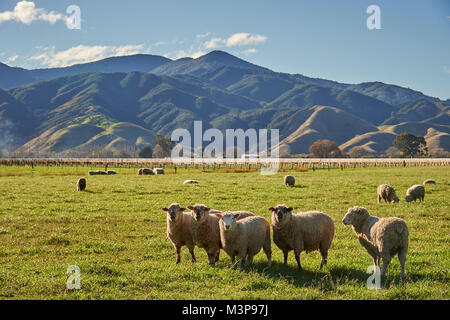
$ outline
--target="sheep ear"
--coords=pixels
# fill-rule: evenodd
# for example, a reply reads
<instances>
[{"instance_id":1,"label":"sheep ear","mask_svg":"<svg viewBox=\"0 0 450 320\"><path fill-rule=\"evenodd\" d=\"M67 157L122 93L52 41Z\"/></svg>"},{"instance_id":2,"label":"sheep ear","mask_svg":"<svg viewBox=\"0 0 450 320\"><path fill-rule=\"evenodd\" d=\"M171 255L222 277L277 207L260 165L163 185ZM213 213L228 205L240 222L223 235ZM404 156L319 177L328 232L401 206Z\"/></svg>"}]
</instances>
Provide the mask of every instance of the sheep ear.
<instances>
[{"instance_id":1,"label":"sheep ear","mask_svg":"<svg viewBox=\"0 0 450 320\"><path fill-rule=\"evenodd\" d=\"M169 211L169 209L167 208L162 208L163 211Z\"/></svg>"},{"instance_id":2,"label":"sheep ear","mask_svg":"<svg viewBox=\"0 0 450 320\"><path fill-rule=\"evenodd\" d=\"M219 213L214 214L220 219L222 218L222 215Z\"/></svg>"},{"instance_id":3,"label":"sheep ear","mask_svg":"<svg viewBox=\"0 0 450 320\"><path fill-rule=\"evenodd\" d=\"M185 211L187 209L185 208L180 208L181 211Z\"/></svg>"},{"instance_id":4,"label":"sheep ear","mask_svg":"<svg viewBox=\"0 0 450 320\"><path fill-rule=\"evenodd\" d=\"M271 207L267 210L272 211L276 211L275 208Z\"/></svg>"},{"instance_id":5,"label":"sheep ear","mask_svg":"<svg viewBox=\"0 0 450 320\"><path fill-rule=\"evenodd\" d=\"M237 218L241 215L239 213L235 213L237 214L234 214L234 218L237 219L239 219Z\"/></svg>"},{"instance_id":6,"label":"sheep ear","mask_svg":"<svg viewBox=\"0 0 450 320\"><path fill-rule=\"evenodd\" d=\"M294 209L291 207L290 207L286 209L288 210L286 211L290 212Z\"/></svg>"},{"instance_id":7,"label":"sheep ear","mask_svg":"<svg viewBox=\"0 0 450 320\"><path fill-rule=\"evenodd\" d=\"M206 212L207 211L210 211L210 208L209 207L205 207Z\"/></svg>"},{"instance_id":8,"label":"sheep ear","mask_svg":"<svg viewBox=\"0 0 450 320\"><path fill-rule=\"evenodd\" d=\"M186 207L189 209L192 210L194 209L194 207L190 205Z\"/></svg>"}]
</instances>

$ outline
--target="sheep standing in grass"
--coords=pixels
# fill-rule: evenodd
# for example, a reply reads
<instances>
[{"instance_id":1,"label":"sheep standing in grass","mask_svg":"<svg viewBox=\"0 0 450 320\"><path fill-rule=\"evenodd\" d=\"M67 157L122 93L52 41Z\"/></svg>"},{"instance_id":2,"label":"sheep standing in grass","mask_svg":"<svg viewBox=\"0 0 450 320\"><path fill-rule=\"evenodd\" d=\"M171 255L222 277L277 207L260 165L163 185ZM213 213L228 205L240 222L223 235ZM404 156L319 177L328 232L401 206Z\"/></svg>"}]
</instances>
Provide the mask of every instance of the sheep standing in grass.
<instances>
[{"instance_id":1,"label":"sheep standing in grass","mask_svg":"<svg viewBox=\"0 0 450 320\"><path fill-rule=\"evenodd\" d=\"M418 185L414 185L407 190L406 195L406 199L405 197L406 202L410 202L415 201L418 199L419 199L421 203L424 199L425 194L425 190L424 186L417 184Z\"/></svg>"},{"instance_id":2,"label":"sheep standing in grass","mask_svg":"<svg viewBox=\"0 0 450 320\"><path fill-rule=\"evenodd\" d=\"M293 250L299 270L302 269L300 261L300 252L305 251L308 253L316 250L320 251L322 258L320 268L327 264L328 251L331 245L334 235L334 224L331 218L324 213L317 211L300 212L296 214L292 214L293 208L280 205L268 209L272 212L273 241L283 251L284 257L284 264L287 264L288 252Z\"/></svg>"},{"instance_id":3,"label":"sheep standing in grass","mask_svg":"<svg viewBox=\"0 0 450 320\"><path fill-rule=\"evenodd\" d=\"M284 184L287 186L291 186L291 187L295 185L295 177L291 175L286 175L284 178Z\"/></svg>"},{"instance_id":4,"label":"sheep standing in grass","mask_svg":"<svg viewBox=\"0 0 450 320\"><path fill-rule=\"evenodd\" d=\"M145 168L140 168L138 172L139 175L154 175L154 173L151 169Z\"/></svg>"},{"instance_id":5,"label":"sheep standing in grass","mask_svg":"<svg viewBox=\"0 0 450 320\"><path fill-rule=\"evenodd\" d=\"M428 179L424 181L423 184L436 184L435 180L431 179Z\"/></svg>"},{"instance_id":6,"label":"sheep standing in grass","mask_svg":"<svg viewBox=\"0 0 450 320\"><path fill-rule=\"evenodd\" d=\"M216 216L220 219L219 222L221 243L224 250L231 258L233 265L235 262L235 258L237 257L239 269L242 265L242 261L244 261L246 266L252 263L254 256L263 248L268 260L268 265L270 268L271 262L271 249L270 224L264 218L257 216L253 216L247 217L238 221L239 213L234 214L230 212L224 212L223 214L217 213Z\"/></svg>"},{"instance_id":7,"label":"sheep standing in grass","mask_svg":"<svg viewBox=\"0 0 450 320\"><path fill-rule=\"evenodd\" d=\"M180 207L179 203L173 203L167 208L162 208L162 210L167 212L167 236L172 243L176 251L176 264L180 263L181 259L180 255L182 246L187 246L192 258L192 262L197 262L194 253L194 243L191 234L190 229L191 217L190 213L184 213L185 208Z\"/></svg>"},{"instance_id":8,"label":"sheep standing in grass","mask_svg":"<svg viewBox=\"0 0 450 320\"><path fill-rule=\"evenodd\" d=\"M382 198L386 203L397 203L399 202L399 198L397 196L393 187L389 185L385 184L381 184L377 189L377 194L378 202L379 204Z\"/></svg>"},{"instance_id":9,"label":"sheep standing in grass","mask_svg":"<svg viewBox=\"0 0 450 320\"><path fill-rule=\"evenodd\" d=\"M163 174L164 174L164 169L162 168L154 168L153 170L154 174L158 175Z\"/></svg>"},{"instance_id":10,"label":"sheep standing in grass","mask_svg":"<svg viewBox=\"0 0 450 320\"><path fill-rule=\"evenodd\" d=\"M370 215L368 211L362 207L356 206L349 209L342 221L346 225L351 225L361 244L368 252L372 256L375 266L380 266L380 258L384 259L381 274L383 277L386 273L387 269L392 258L397 254L401 267L401 277L405 278L405 265L408 248L408 237L409 235L407 226L404 220L394 217L384 218L380 218Z\"/></svg>"},{"instance_id":11,"label":"sheep standing in grass","mask_svg":"<svg viewBox=\"0 0 450 320\"><path fill-rule=\"evenodd\" d=\"M87 183L85 178L80 178L77 183L77 191L84 191L86 188Z\"/></svg>"},{"instance_id":12,"label":"sheep standing in grass","mask_svg":"<svg viewBox=\"0 0 450 320\"><path fill-rule=\"evenodd\" d=\"M191 217L190 230L194 244L205 250L208 256L208 263L213 266L218 261L221 247L219 224L219 218L213 214L210 214L210 208L202 204L196 204L193 206L187 206L191 211Z\"/></svg>"}]
</instances>

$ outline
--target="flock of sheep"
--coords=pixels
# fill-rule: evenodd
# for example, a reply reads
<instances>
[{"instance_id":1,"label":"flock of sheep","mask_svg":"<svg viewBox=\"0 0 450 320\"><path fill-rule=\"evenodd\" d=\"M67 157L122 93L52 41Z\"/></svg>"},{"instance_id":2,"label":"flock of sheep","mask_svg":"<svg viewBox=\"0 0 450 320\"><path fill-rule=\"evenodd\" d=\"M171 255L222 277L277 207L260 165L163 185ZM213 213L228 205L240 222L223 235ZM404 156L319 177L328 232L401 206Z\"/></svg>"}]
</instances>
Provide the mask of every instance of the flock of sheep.
<instances>
[{"instance_id":1,"label":"flock of sheep","mask_svg":"<svg viewBox=\"0 0 450 320\"><path fill-rule=\"evenodd\" d=\"M196 262L194 250L195 246L202 248L206 251L209 265L214 265L219 259L221 248L230 256L233 265L242 266L251 264L255 255L259 253L262 248L271 267L271 225L273 232L273 240L275 244L284 254L284 264L287 264L288 253L293 250L299 271L301 270L300 253L304 251L309 252L319 250L321 257L320 269L327 264L328 251L332 242L335 230L333 220L325 213L318 211L312 211L293 213L293 208L282 204L269 208L272 213L271 224L264 218L247 211L222 211L211 209L203 204L188 205L186 209L177 203L173 203L169 206L161 209L167 213L167 237L172 243L176 251L176 263L180 263L181 257L181 247L186 246L191 254L192 262ZM397 254L400 262L402 279L405 278L405 265L408 248L408 228L404 220L395 217L381 218L373 216L363 207L357 206L348 209L342 221L344 225L351 225L360 243L367 251L373 259L374 265L379 267L381 258L383 262L381 276L385 275L391 259ZM394 203L399 201L393 187L383 183L377 189L378 204L382 198L385 202ZM414 185L406 191L406 201L424 200L425 188L421 185ZM160 168L150 169L142 168L138 170L138 175L153 174L164 174L164 170ZM86 178L79 178L77 185L77 190L82 191L86 189ZM294 176L286 175L284 181L286 186L294 186L295 180ZM184 184L199 183L195 180L186 180ZM423 182L435 184L434 180L429 179Z\"/></svg>"}]
</instances>

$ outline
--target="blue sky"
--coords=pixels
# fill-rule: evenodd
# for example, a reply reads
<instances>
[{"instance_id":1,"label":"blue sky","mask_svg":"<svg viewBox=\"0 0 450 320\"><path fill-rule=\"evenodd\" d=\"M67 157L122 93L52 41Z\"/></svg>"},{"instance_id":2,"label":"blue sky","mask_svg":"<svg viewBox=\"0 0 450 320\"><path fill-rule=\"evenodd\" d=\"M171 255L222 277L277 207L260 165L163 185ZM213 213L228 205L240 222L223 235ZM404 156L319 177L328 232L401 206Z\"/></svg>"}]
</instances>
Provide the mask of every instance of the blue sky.
<instances>
[{"instance_id":1,"label":"blue sky","mask_svg":"<svg viewBox=\"0 0 450 320\"><path fill-rule=\"evenodd\" d=\"M173 59L185 56L198 56L215 49L226 51L256 64L264 66L276 71L301 74L349 83L380 81L399 85L421 91L426 94L444 99L450 98L450 0L388 0L384 1L376 0L270 0L221 1L211 0L129 0L125 1L85 0L34 0L17 7L18 0L0 0L0 61L12 66L35 68L63 66L75 63L91 61L113 55L144 53L163 55ZM64 21L67 6L77 4L81 10L81 30L68 30ZM367 7L373 4L379 5L381 12L381 30L370 30L366 27Z\"/></svg>"}]
</instances>

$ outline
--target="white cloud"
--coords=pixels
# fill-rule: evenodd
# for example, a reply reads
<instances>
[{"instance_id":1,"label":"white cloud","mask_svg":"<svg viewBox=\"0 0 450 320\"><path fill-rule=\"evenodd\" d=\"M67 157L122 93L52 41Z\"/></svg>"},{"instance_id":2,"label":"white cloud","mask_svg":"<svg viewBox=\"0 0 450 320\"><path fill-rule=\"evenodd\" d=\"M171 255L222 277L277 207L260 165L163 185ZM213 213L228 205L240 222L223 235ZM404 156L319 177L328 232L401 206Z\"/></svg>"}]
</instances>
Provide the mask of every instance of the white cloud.
<instances>
[{"instance_id":1,"label":"white cloud","mask_svg":"<svg viewBox=\"0 0 450 320\"><path fill-rule=\"evenodd\" d=\"M444 66L443 70L445 70L443 71L447 73L450 74L450 68L449 68L446 66Z\"/></svg>"},{"instance_id":2,"label":"white cloud","mask_svg":"<svg viewBox=\"0 0 450 320\"><path fill-rule=\"evenodd\" d=\"M75 64L92 62L113 56L122 56L143 53L147 53L149 49L145 49L143 45L106 46L90 46L81 45L57 52L54 46L50 47L40 48L40 53L30 57L30 60L35 61L39 61L41 65L49 67L66 67Z\"/></svg>"},{"instance_id":3,"label":"white cloud","mask_svg":"<svg viewBox=\"0 0 450 320\"><path fill-rule=\"evenodd\" d=\"M67 21L68 18L64 15L53 11L49 12L42 8L36 8L35 2L29 1L19 1L16 5L12 11L8 11L0 12L0 23L10 21L14 21L23 23L28 25L32 22L38 20L47 22L53 24L60 20Z\"/></svg>"},{"instance_id":4,"label":"white cloud","mask_svg":"<svg viewBox=\"0 0 450 320\"><path fill-rule=\"evenodd\" d=\"M247 55L255 53L258 51L254 48L249 48L251 49L244 50L243 53L244 55L249 56Z\"/></svg>"},{"instance_id":5,"label":"white cloud","mask_svg":"<svg viewBox=\"0 0 450 320\"><path fill-rule=\"evenodd\" d=\"M15 62L19 57L19 55L15 55L15 56L10 57L5 61L8 63Z\"/></svg>"},{"instance_id":6,"label":"white cloud","mask_svg":"<svg viewBox=\"0 0 450 320\"><path fill-rule=\"evenodd\" d=\"M263 43L267 40L267 37L263 35L252 35L248 33L236 33L229 37L226 42L227 47L253 45Z\"/></svg>"},{"instance_id":7,"label":"white cloud","mask_svg":"<svg viewBox=\"0 0 450 320\"><path fill-rule=\"evenodd\" d=\"M207 49L213 49L224 46L226 42L226 40L219 38L216 37L209 40L204 43L204 48Z\"/></svg>"},{"instance_id":8,"label":"white cloud","mask_svg":"<svg viewBox=\"0 0 450 320\"><path fill-rule=\"evenodd\" d=\"M198 34L197 33L196 38L200 38L201 39L206 38L211 35L211 32L207 32L203 34Z\"/></svg>"}]
</instances>

